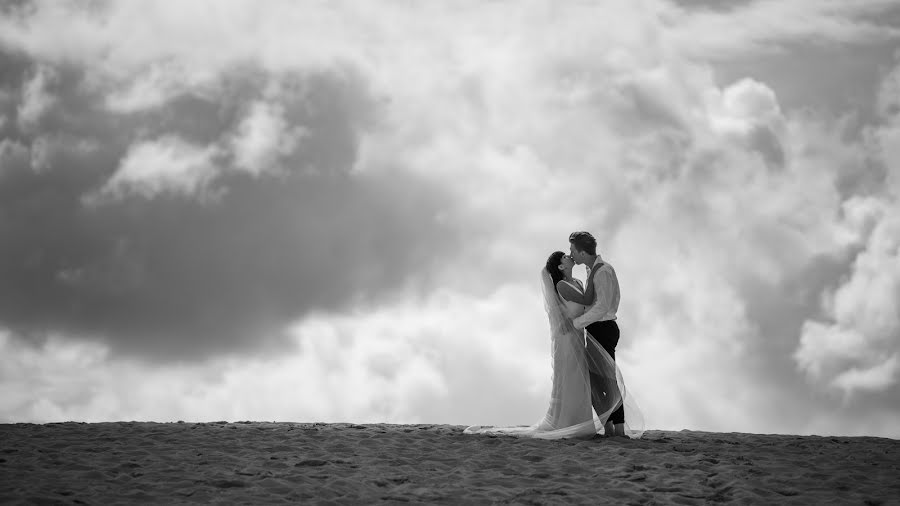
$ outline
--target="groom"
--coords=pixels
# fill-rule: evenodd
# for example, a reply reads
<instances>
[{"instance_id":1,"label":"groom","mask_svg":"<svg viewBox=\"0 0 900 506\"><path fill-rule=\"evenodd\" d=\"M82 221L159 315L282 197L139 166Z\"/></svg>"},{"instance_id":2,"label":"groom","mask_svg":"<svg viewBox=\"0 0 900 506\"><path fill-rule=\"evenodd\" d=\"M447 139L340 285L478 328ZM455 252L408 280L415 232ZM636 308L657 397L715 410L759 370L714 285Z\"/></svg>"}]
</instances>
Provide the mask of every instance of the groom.
<instances>
[{"instance_id":1,"label":"groom","mask_svg":"<svg viewBox=\"0 0 900 506\"><path fill-rule=\"evenodd\" d=\"M603 347L613 360L615 360L615 348L619 339L619 329L615 319L620 299L619 283L614 268L604 261L596 251L597 242L589 232L580 231L570 234L569 239L571 256L576 264L586 265L588 272L587 280L588 286L585 292L585 300L577 301L589 306L585 313L575 319L573 323L580 330L586 328L592 337ZM604 427L605 435L625 436L624 421L624 408L621 404L610 416ZM606 391L606 383L598 375L591 373L591 387L593 392Z\"/></svg>"}]
</instances>

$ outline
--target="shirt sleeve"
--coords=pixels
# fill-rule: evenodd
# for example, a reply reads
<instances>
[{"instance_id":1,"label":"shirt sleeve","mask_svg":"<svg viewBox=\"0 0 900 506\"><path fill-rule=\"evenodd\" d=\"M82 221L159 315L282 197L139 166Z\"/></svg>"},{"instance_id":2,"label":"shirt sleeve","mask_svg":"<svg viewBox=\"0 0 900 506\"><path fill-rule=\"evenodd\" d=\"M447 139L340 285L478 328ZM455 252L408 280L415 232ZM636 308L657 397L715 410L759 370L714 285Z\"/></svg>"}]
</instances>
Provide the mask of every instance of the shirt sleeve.
<instances>
[{"instance_id":1,"label":"shirt sleeve","mask_svg":"<svg viewBox=\"0 0 900 506\"><path fill-rule=\"evenodd\" d=\"M595 287L596 303L583 314L573 320L574 326L579 329L583 329L588 325L598 320L609 311L610 299L612 292L611 287L612 279L611 274L605 270L596 274L593 279L593 283Z\"/></svg>"}]
</instances>

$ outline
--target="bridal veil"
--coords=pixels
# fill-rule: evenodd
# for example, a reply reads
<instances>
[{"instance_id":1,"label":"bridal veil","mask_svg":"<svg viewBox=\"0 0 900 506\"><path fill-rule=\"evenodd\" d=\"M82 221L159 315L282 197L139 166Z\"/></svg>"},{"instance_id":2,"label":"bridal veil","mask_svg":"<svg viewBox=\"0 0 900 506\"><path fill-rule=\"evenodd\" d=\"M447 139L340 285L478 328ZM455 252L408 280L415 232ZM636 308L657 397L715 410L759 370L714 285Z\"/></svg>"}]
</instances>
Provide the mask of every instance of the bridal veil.
<instances>
[{"instance_id":1,"label":"bridal veil","mask_svg":"<svg viewBox=\"0 0 900 506\"><path fill-rule=\"evenodd\" d=\"M495 434L546 439L579 438L588 438L600 432L613 411L624 404L626 420L626 435L638 439L643 433L643 419L639 408L627 392L621 372L612 358L587 332L576 329L566 311L565 301L560 297L547 270L541 268L541 284L545 310L549 320L552 375L552 384L549 402L546 413L537 423L529 426L498 427L494 426L470 426L464 432L468 434ZM595 388L591 389L592 375Z\"/></svg>"}]
</instances>

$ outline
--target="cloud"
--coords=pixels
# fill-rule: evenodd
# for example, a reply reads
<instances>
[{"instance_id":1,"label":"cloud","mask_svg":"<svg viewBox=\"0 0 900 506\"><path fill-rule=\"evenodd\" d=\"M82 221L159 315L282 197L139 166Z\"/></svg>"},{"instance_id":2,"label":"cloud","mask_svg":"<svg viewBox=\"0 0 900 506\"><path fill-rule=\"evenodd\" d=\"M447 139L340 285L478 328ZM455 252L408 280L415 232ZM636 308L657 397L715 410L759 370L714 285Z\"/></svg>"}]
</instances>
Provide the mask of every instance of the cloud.
<instances>
[{"instance_id":1,"label":"cloud","mask_svg":"<svg viewBox=\"0 0 900 506\"><path fill-rule=\"evenodd\" d=\"M623 283L618 359L653 428L799 432L869 431L897 435L887 386L894 379L890 278L893 253L895 130L887 115L847 136L848 118L784 105L781 87L751 72L720 83L715 61L738 54L762 58L772 46L787 51L817 32L829 43L862 45L895 37L895 31L868 19L889 10L888 4L780 4L762 1L715 12L677 9L664 1L559 4L538 1L512 12L505 3L426 6L384 3L375 6L215 3L216 18L204 15L211 3L157 4L148 9L110 2L83 14L78 4L47 3L5 20L4 38L17 75L5 78L3 161L0 183L3 241L17 246L0 254L4 285L0 321L13 332L3 342L8 387L36 394L11 398L1 411L12 419L196 419L251 418L467 423L529 423L542 415L550 385L545 325L536 272L574 229L592 230ZM54 72L42 88L54 98L26 131L17 128L19 102L39 65ZM85 382L65 387L64 376L94 370ZM893 110L892 94L884 91L881 110Z\"/></svg>"},{"instance_id":2,"label":"cloud","mask_svg":"<svg viewBox=\"0 0 900 506\"><path fill-rule=\"evenodd\" d=\"M897 354L893 354L881 363L866 369L861 369L854 367L841 373L833 379L833 384L848 392L859 389L862 390L883 390L893 385L896 381L897 374L900 369L900 365Z\"/></svg>"},{"instance_id":3,"label":"cloud","mask_svg":"<svg viewBox=\"0 0 900 506\"><path fill-rule=\"evenodd\" d=\"M679 53L704 61L729 59L753 53L785 52L785 44L802 43L835 47L841 44L857 44L898 39L900 32L889 20L898 15L896 3L890 0L851 2L804 0L788 3L771 0L762 0L742 3L733 8L720 10L674 7L663 11L663 20L672 43L678 47Z\"/></svg>"},{"instance_id":4,"label":"cloud","mask_svg":"<svg viewBox=\"0 0 900 506\"><path fill-rule=\"evenodd\" d=\"M293 152L296 148L298 142L305 135L305 130L300 126L289 128L279 107L274 107L262 102L257 102L252 107L251 111L241 124L238 132L234 139L235 164L239 167L256 175L264 171L278 167L280 158Z\"/></svg>"},{"instance_id":5,"label":"cloud","mask_svg":"<svg viewBox=\"0 0 900 506\"><path fill-rule=\"evenodd\" d=\"M443 190L396 165L380 173L354 173L358 146L379 106L353 68L274 74L250 65L228 68L209 89L185 90L156 107L126 111L110 110L104 92L110 84L77 64L35 63L38 75L22 65L20 79L9 82L31 104L47 90L44 82L54 82L53 100L40 99L42 106L7 104L7 113L21 125L3 140L2 200L0 212L11 217L0 230L5 249L0 257L4 302L0 322L17 334L39 341L49 335L73 336L108 343L116 353L139 354L153 359L198 357L251 350L271 350L288 345L282 329L315 308L336 308L383 296L411 281L431 277L427 270L455 238L434 219L444 203Z\"/></svg>"},{"instance_id":6,"label":"cloud","mask_svg":"<svg viewBox=\"0 0 900 506\"><path fill-rule=\"evenodd\" d=\"M260 358L210 357L198 362L148 365L128 360L110 360L106 347L53 336L36 348L12 336L0 334L4 393L0 413L14 413L24 419L75 419L93 421L113 419L194 420L233 419L391 421L401 423L436 421L450 423L501 420L509 424L542 416L541 406L549 396L550 364L547 341L529 334L532 327L546 328L539 299L531 298L531 286L504 287L504 296L489 304L444 290L423 303L398 302L389 306L388 311L340 316L315 314L289 330L290 339L302 352ZM507 382L517 385L499 404L492 389ZM507 321L515 299L528 300L517 305L527 311L515 322ZM471 322L495 321L480 328Z\"/></svg>"},{"instance_id":7,"label":"cloud","mask_svg":"<svg viewBox=\"0 0 900 506\"><path fill-rule=\"evenodd\" d=\"M19 128L25 130L33 128L40 118L47 110L53 106L55 98L47 89L51 82L56 78L52 68L44 66L38 66L30 80L22 87L22 95L21 102L18 108L17 115L19 122Z\"/></svg>"},{"instance_id":8,"label":"cloud","mask_svg":"<svg viewBox=\"0 0 900 506\"><path fill-rule=\"evenodd\" d=\"M205 149L190 145L174 137L165 137L158 140L145 142L132 146L121 162L119 167L99 191L100 195L112 194L114 198L121 198L123 194L136 193L147 198L152 198L158 194L167 191L192 195L207 185L216 170L212 159L215 153L209 148Z\"/></svg>"},{"instance_id":9,"label":"cloud","mask_svg":"<svg viewBox=\"0 0 900 506\"><path fill-rule=\"evenodd\" d=\"M750 149L759 153L770 168L783 168L786 160L781 138L785 135L785 119L782 114L774 91L763 83L747 78L730 85L722 93L721 111L714 118L715 128L723 133L732 135Z\"/></svg>"},{"instance_id":10,"label":"cloud","mask_svg":"<svg viewBox=\"0 0 900 506\"><path fill-rule=\"evenodd\" d=\"M869 150L890 169L878 192L868 197L855 196L843 203L848 226L863 246L853 263L851 272L847 279L833 290L825 293L823 299L823 320L813 319L806 322L799 346L794 354L798 367L814 380L823 381L848 393L858 390L887 390L897 383L897 356L900 351L900 241L900 184L896 170L900 158L893 148L898 137L900 118L895 104L900 90L897 86L900 67L896 67L884 80L878 98L882 121L869 129Z\"/></svg>"}]
</instances>

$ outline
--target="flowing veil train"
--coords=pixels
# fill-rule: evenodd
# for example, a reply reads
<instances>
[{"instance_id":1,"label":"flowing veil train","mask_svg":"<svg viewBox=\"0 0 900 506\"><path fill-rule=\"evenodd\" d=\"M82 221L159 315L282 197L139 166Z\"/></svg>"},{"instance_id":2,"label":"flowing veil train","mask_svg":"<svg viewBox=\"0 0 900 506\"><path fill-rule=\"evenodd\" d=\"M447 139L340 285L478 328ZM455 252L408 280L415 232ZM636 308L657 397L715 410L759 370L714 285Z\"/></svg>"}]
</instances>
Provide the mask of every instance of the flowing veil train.
<instances>
[{"instance_id":1,"label":"flowing veil train","mask_svg":"<svg viewBox=\"0 0 900 506\"><path fill-rule=\"evenodd\" d=\"M643 432L643 420L641 412L634 400L627 393L621 372L612 358L589 333L578 330L572 323L573 314L559 295L546 269L541 269L541 275L544 306L550 324L552 383L549 405L545 414L538 423L528 426L469 426L463 432L467 434L490 434L547 439L578 438L589 438L603 430L603 426L613 411L624 404L626 417L626 434L632 438L640 438ZM595 387L591 390L591 378L593 374Z\"/></svg>"}]
</instances>

